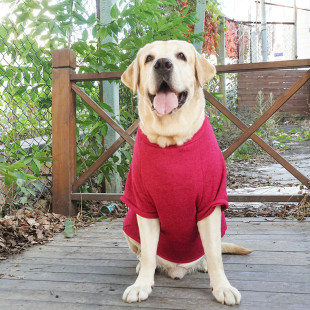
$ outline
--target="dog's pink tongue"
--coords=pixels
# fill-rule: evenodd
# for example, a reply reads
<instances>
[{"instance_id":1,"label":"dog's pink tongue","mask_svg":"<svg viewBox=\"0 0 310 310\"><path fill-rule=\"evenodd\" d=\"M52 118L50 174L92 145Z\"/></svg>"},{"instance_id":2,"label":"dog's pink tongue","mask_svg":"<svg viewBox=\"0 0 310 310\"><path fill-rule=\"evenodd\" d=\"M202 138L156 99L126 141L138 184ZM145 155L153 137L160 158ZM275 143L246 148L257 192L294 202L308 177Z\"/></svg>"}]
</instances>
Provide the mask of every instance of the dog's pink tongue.
<instances>
[{"instance_id":1,"label":"dog's pink tongue","mask_svg":"<svg viewBox=\"0 0 310 310\"><path fill-rule=\"evenodd\" d=\"M154 98L154 99L153 103L154 107L158 113L163 115L168 114L174 109L178 107L178 99L175 93L173 92L159 92Z\"/></svg>"}]
</instances>

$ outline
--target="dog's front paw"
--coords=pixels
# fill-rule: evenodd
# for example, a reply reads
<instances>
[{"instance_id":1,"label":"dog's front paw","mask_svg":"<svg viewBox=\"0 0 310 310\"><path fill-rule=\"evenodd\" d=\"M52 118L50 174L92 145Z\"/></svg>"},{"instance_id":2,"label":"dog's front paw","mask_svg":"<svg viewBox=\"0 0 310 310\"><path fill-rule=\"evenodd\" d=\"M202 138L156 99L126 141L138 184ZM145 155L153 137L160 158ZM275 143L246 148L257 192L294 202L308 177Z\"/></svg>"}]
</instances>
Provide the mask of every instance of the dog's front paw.
<instances>
[{"instance_id":1,"label":"dog's front paw","mask_svg":"<svg viewBox=\"0 0 310 310\"><path fill-rule=\"evenodd\" d=\"M228 284L223 286L215 287L212 288L212 292L214 296L219 303L228 305L232 306L235 305L239 305L241 301L241 295L239 291L235 288Z\"/></svg>"},{"instance_id":2,"label":"dog's front paw","mask_svg":"<svg viewBox=\"0 0 310 310\"><path fill-rule=\"evenodd\" d=\"M152 291L154 285L152 284L140 283L137 281L136 283L128 287L123 294L123 298L122 296L123 301L128 303L139 302L146 300Z\"/></svg>"}]
</instances>

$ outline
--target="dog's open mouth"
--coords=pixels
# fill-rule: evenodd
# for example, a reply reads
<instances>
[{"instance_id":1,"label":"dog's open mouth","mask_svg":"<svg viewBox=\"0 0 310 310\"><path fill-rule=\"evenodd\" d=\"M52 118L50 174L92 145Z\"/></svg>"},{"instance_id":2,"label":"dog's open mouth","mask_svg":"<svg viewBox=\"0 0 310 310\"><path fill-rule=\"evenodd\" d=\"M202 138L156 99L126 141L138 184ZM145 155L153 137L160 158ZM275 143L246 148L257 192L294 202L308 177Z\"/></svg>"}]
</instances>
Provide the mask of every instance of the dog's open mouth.
<instances>
[{"instance_id":1,"label":"dog's open mouth","mask_svg":"<svg viewBox=\"0 0 310 310\"><path fill-rule=\"evenodd\" d=\"M152 104L152 109L157 111L158 114L163 115L171 114L176 110L182 107L183 105L186 101L188 93L189 92L185 91L178 93L172 90L166 82L162 82L158 91L155 95L148 94Z\"/></svg>"}]
</instances>

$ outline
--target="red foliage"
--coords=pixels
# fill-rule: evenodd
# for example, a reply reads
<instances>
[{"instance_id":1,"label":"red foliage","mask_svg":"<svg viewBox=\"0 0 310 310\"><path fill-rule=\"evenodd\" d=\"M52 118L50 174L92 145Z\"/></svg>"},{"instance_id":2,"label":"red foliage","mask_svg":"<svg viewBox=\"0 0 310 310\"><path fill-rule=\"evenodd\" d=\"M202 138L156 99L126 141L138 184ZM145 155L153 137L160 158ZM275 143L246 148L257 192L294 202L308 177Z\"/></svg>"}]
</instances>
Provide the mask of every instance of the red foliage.
<instances>
[{"instance_id":1,"label":"red foliage","mask_svg":"<svg viewBox=\"0 0 310 310\"><path fill-rule=\"evenodd\" d=\"M218 47L218 24L216 19L210 14L206 13L204 23L204 32L207 32L204 36L205 41L203 43L202 52L208 55L215 54ZM226 20L225 23L226 32L225 33L225 43L226 55L231 58L238 59L239 55L238 29L238 25L232 21ZM182 13L188 6L188 2L178 1L180 13L182 17ZM194 25L188 25L189 32L194 32ZM245 36L245 45L247 40Z\"/></svg>"},{"instance_id":2,"label":"red foliage","mask_svg":"<svg viewBox=\"0 0 310 310\"><path fill-rule=\"evenodd\" d=\"M206 32L205 37L204 35L205 40L203 44L202 52L208 55L214 54L216 53L217 43L217 38L218 26L216 21L212 19L212 16L208 14L205 15L204 26L204 32Z\"/></svg>"},{"instance_id":3,"label":"red foliage","mask_svg":"<svg viewBox=\"0 0 310 310\"><path fill-rule=\"evenodd\" d=\"M225 24L226 28L225 43L225 47L228 58L229 57L234 59L238 59L239 57L239 50L238 33L238 29L236 25L237 24L232 21L226 20Z\"/></svg>"}]
</instances>

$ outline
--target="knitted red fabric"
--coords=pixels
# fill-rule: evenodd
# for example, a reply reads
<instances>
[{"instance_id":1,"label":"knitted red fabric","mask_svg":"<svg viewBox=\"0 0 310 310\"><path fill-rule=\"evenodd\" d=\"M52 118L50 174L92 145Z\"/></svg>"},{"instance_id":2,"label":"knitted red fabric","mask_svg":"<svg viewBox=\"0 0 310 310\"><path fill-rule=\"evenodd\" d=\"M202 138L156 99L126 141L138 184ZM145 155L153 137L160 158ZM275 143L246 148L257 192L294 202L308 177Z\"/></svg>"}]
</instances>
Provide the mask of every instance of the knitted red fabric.
<instances>
[{"instance_id":1,"label":"knitted red fabric","mask_svg":"<svg viewBox=\"0 0 310 310\"><path fill-rule=\"evenodd\" d=\"M139 231L137 223L136 214L146 218L160 218L160 235L157 254L167 260L177 263L186 263L191 262L203 256L204 252L196 223L210 215L214 210L216 206L222 206L222 210L228 209L226 186L226 165L207 116L202 126L192 139L181 146L171 146L163 148L149 141L139 128L137 133L131 166L127 180L124 195L120 199L129 206L129 210L124 222L123 228L125 233L136 241L140 243ZM222 211L221 233L223 237L227 228L224 214Z\"/></svg>"}]
</instances>

